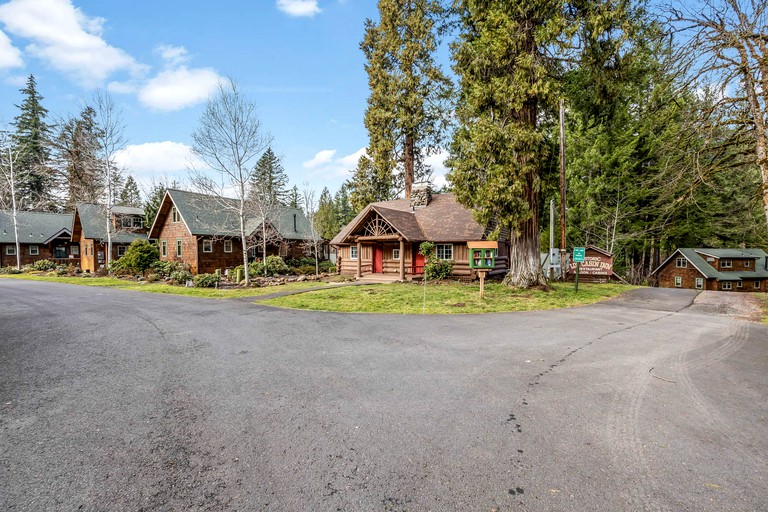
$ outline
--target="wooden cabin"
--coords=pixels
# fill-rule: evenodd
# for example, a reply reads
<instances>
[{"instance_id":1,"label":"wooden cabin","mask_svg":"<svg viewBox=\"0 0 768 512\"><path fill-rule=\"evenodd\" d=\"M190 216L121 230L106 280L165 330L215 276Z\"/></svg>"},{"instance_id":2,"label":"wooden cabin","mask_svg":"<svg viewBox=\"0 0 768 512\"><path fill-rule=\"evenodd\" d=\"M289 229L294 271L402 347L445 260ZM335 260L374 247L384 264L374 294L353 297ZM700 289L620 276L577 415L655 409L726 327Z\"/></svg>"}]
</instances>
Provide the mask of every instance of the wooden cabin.
<instances>
[{"instance_id":1,"label":"wooden cabin","mask_svg":"<svg viewBox=\"0 0 768 512\"><path fill-rule=\"evenodd\" d=\"M71 236L72 214L18 211L16 215L19 241L19 252L21 265L29 265L39 260L48 259L60 265L79 265L80 252L78 244L71 242ZM14 229L13 215L11 211L0 211L0 267L17 265L16 239Z\"/></svg>"},{"instance_id":2,"label":"wooden cabin","mask_svg":"<svg viewBox=\"0 0 768 512\"><path fill-rule=\"evenodd\" d=\"M181 261L193 274L214 272L218 269L231 269L243 263L242 242L240 237L237 200L185 191L169 189L164 196L148 236L157 240L161 261ZM281 206L276 206L269 209L266 229L270 233L266 256L275 255L298 258L304 255L303 244L312 238L309 222L300 209ZM247 238L246 242L250 260L263 257L261 244L257 243L262 224L255 214L249 214L246 223Z\"/></svg>"},{"instance_id":3,"label":"wooden cabin","mask_svg":"<svg viewBox=\"0 0 768 512\"><path fill-rule=\"evenodd\" d=\"M653 272L651 276L656 276L659 287L705 290L736 291L751 292L768 291L768 256L764 250L755 248L735 249L694 248L679 248Z\"/></svg>"},{"instance_id":4,"label":"wooden cabin","mask_svg":"<svg viewBox=\"0 0 768 512\"><path fill-rule=\"evenodd\" d=\"M423 275L425 257L418 253L421 242L429 241L434 243L437 259L454 260L453 276L474 279L478 273L470 265L467 242L485 240L490 229L479 224L473 219L471 211L458 203L453 194L432 194L428 184L415 184L410 199L400 199L369 204L330 242L338 249L337 263L340 273L360 277L372 275L390 276L405 280ZM499 242L495 266L488 275L503 275L509 270L509 251L508 232L503 232Z\"/></svg>"},{"instance_id":5,"label":"wooden cabin","mask_svg":"<svg viewBox=\"0 0 768 512\"><path fill-rule=\"evenodd\" d=\"M71 236L72 243L79 245L80 259L80 267L83 271L92 272L105 266L108 241L107 211L104 205L85 203L80 203L76 207L72 221ZM116 260L123 256L128 247L136 239L146 239L147 230L144 224L144 210L140 208L115 206L112 209L112 216L109 221L111 226L112 252L111 259Z\"/></svg>"}]
</instances>

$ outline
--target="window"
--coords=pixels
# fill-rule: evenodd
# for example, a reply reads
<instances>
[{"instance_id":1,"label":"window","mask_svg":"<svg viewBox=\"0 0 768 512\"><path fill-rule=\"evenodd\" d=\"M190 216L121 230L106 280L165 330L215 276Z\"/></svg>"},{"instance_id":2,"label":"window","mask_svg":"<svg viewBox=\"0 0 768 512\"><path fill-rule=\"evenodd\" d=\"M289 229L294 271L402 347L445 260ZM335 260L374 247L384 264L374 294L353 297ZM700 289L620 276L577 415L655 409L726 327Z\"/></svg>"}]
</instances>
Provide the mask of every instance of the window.
<instances>
[{"instance_id":1,"label":"window","mask_svg":"<svg viewBox=\"0 0 768 512\"><path fill-rule=\"evenodd\" d=\"M760 289L761 285L761 281L757 280L756 279L753 283L754 290L755 289Z\"/></svg>"},{"instance_id":2,"label":"window","mask_svg":"<svg viewBox=\"0 0 768 512\"><path fill-rule=\"evenodd\" d=\"M726 282L722 282L721 287L722 290L731 290L732 288L732 283L728 281L724 281Z\"/></svg>"},{"instance_id":3,"label":"window","mask_svg":"<svg viewBox=\"0 0 768 512\"><path fill-rule=\"evenodd\" d=\"M687 259L684 257L678 257L676 260L676 268L687 268Z\"/></svg>"},{"instance_id":4,"label":"window","mask_svg":"<svg viewBox=\"0 0 768 512\"><path fill-rule=\"evenodd\" d=\"M117 248L117 256L120 257L124 256L126 251L126 246L124 245L119 245Z\"/></svg>"},{"instance_id":5,"label":"window","mask_svg":"<svg viewBox=\"0 0 768 512\"><path fill-rule=\"evenodd\" d=\"M15 256L16 254L16 249L14 245L7 245L6 247L5 254L8 256Z\"/></svg>"},{"instance_id":6,"label":"window","mask_svg":"<svg viewBox=\"0 0 768 512\"><path fill-rule=\"evenodd\" d=\"M232 240L224 240L224 251L225 253L229 253L233 252L233 247Z\"/></svg>"},{"instance_id":7,"label":"window","mask_svg":"<svg viewBox=\"0 0 768 512\"><path fill-rule=\"evenodd\" d=\"M394 248L392 251L392 259L395 260L400 260L400 249L398 248Z\"/></svg>"},{"instance_id":8,"label":"window","mask_svg":"<svg viewBox=\"0 0 768 512\"><path fill-rule=\"evenodd\" d=\"M722 259L720 262L720 268L732 268L732 260L730 259Z\"/></svg>"},{"instance_id":9,"label":"window","mask_svg":"<svg viewBox=\"0 0 768 512\"><path fill-rule=\"evenodd\" d=\"M53 257L56 259L62 259L67 257L67 251L65 246L56 246L54 249L53 253Z\"/></svg>"},{"instance_id":10,"label":"window","mask_svg":"<svg viewBox=\"0 0 768 512\"><path fill-rule=\"evenodd\" d=\"M168 245L166 240L162 240L161 243L160 251L162 257L167 257L168 253Z\"/></svg>"},{"instance_id":11,"label":"window","mask_svg":"<svg viewBox=\"0 0 768 512\"><path fill-rule=\"evenodd\" d=\"M741 288L743 287L743 283L742 281L738 281L736 287L740 289Z\"/></svg>"},{"instance_id":12,"label":"window","mask_svg":"<svg viewBox=\"0 0 768 512\"><path fill-rule=\"evenodd\" d=\"M743 264L744 268L750 268L751 264L750 260L745 260Z\"/></svg>"},{"instance_id":13,"label":"window","mask_svg":"<svg viewBox=\"0 0 768 512\"><path fill-rule=\"evenodd\" d=\"M453 260L453 244L436 244L436 257L441 260Z\"/></svg>"},{"instance_id":14,"label":"window","mask_svg":"<svg viewBox=\"0 0 768 512\"><path fill-rule=\"evenodd\" d=\"M358 247L356 246L350 246L350 259L355 260L359 259L358 258Z\"/></svg>"},{"instance_id":15,"label":"window","mask_svg":"<svg viewBox=\"0 0 768 512\"><path fill-rule=\"evenodd\" d=\"M682 277L680 276L674 276L674 283L675 287L682 287Z\"/></svg>"},{"instance_id":16,"label":"window","mask_svg":"<svg viewBox=\"0 0 768 512\"><path fill-rule=\"evenodd\" d=\"M125 216L121 218L121 224L122 228L131 228L132 226L132 221L131 217L127 216Z\"/></svg>"},{"instance_id":17,"label":"window","mask_svg":"<svg viewBox=\"0 0 768 512\"><path fill-rule=\"evenodd\" d=\"M213 251L213 245L212 240L203 240L203 252L206 253L212 253Z\"/></svg>"},{"instance_id":18,"label":"window","mask_svg":"<svg viewBox=\"0 0 768 512\"><path fill-rule=\"evenodd\" d=\"M40 255L39 254L39 247L36 245L30 245L29 248L29 255L34 256Z\"/></svg>"},{"instance_id":19,"label":"window","mask_svg":"<svg viewBox=\"0 0 768 512\"><path fill-rule=\"evenodd\" d=\"M143 221L141 217L135 216L132 219L132 227L135 228L142 228L143 226Z\"/></svg>"},{"instance_id":20,"label":"window","mask_svg":"<svg viewBox=\"0 0 768 512\"><path fill-rule=\"evenodd\" d=\"M70 254L75 256L79 256L80 252L80 247L76 245L72 246L70 246Z\"/></svg>"},{"instance_id":21,"label":"window","mask_svg":"<svg viewBox=\"0 0 768 512\"><path fill-rule=\"evenodd\" d=\"M172 207L171 212L172 223L178 223L180 220L180 216L176 207Z\"/></svg>"},{"instance_id":22,"label":"window","mask_svg":"<svg viewBox=\"0 0 768 512\"><path fill-rule=\"evenodd\" d=\"M703 289L704 279L702 278L695 278L695 288L698 289Z\"/></svg>"},{"instance_id":23,"label":"window","mask_svg":"<svg viewBox=\"0 0 768 512\"><path fill-rule=\"evenodd\" d=\"M176 240L176 255L177 257L181 257L182 255L182 240Z\"/></svg>"}]
</instances>

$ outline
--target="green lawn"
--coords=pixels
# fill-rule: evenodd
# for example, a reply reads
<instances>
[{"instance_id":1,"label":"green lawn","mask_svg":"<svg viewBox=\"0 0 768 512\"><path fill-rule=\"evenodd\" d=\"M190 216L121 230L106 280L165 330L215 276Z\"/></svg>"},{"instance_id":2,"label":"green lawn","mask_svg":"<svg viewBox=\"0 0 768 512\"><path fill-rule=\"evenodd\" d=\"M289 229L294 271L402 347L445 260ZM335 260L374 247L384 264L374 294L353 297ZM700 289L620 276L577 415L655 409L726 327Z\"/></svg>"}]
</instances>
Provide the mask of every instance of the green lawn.
<instances>
[{"instance_id":1,"label":"green lawn","mask_svg":"<svg viewBox=\"0 0 768 512\"><path fill-rule=\"evenodd\" d=\"M761 303L763 312L762 323L767 324L768 324L768 295L766 294L761 294L757 296Z\"/></svg>"},{"instance_id":2,"label":"green lawn","mask_svg":"<svg viewBox=\"0 0 768 512\"><path fill-rule=\"evenodd\" d=\"M485 284L485 298L479 299L479 284L442 283L426 286L426 313L433 314L482 313L537 310L563 308L591 304L609 298L636 287L627 285L609 284L600 285L580 284L578 293L574 291L573 284L556 283L551 291L529 290L513 290L500 284ZM424 286L413 283L388 284L335 288L266 300L259 303L285 308L343 312L422 314L424 301Z\"/></svg>"},{"instance_id":3,"label":"green lawn","mask_svg":"<svg viewBox=\"0 0 768 512\"><path fill-rule=\"evenodd\" d=\"M204 288L188 288L180 286L174 286L162 283L153 283L137 282L108 277L71 277L43 276L31 274L16 274L14 275L0 275L0 278L31 280L72 284L87 286L99 286L153 293L181 295L208 298L235 298L265 295L278 292L305 289L321 286L325 283L312 282L290 283L284 285L255 288L226 288L222 289Z\"/></svg>"}]
</instances>

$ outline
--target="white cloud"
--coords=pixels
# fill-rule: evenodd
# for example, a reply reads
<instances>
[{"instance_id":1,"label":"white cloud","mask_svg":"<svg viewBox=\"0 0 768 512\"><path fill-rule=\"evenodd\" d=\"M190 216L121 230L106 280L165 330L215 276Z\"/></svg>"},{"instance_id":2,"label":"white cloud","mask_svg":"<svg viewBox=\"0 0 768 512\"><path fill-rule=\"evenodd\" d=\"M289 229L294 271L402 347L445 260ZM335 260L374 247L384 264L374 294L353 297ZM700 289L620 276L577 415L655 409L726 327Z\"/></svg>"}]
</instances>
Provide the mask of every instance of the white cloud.
<instances>
[{"instance_id":1,"label":"white cloud","mask_svg":"<svg viewBox=\"0 0 768 512\"><path fill-rule=\"evenodd\" d=\"M154 110L165 111L179 110L196 104L206 100L211 92L223 78L216 71L210 68L198 68L188 69L185 65L180 67L163 71L148 81L139 91L139 101L144 105Z\"/></svg>"},{"instance_id":2,"label":"white cloud","mask_svg":"<svg viewBox=\"0 0 768 512\"><path fill-rule=\"evenodd\" d=\"M302 166L306 169L314 169L319 167L324 166L332 162L333 158L337 151L338 150L333 149L328 150L322 150L315 154L315 156L311 159L302 163Z\"/></svg>"},{"instance_id":3,"label":"white cloud","mask_svg":"<svg viewBox=\"0 0 768 512\"><path fill-rule=\"evenodd\" d=\"M141 75L147 69L123 50L109 45L101 36L105 19L97 17L89 17L73 5L70 0L12 0L0 6L0 21L4 23L7 32L17 37L31 40L25 48L27 53L45 61L54 68L72 76L77 81L86 86L98 86L113 73L126 71L134 75Z\"/></svg>"},{"instance_id":4,"label":"white cloud","mask_svg":"<svg viewBox=\"0 0 768 512\"><path fill-rule=\"evenodd\" d=\"M115 160L117 164L138 179L156 178L162 175L171 175L179 173L186 173L189 168L203 166L199 158L192 153L190 146L182 143L170 141L152 142L135 145L129 145L116 153Z\"/></svg>"},{"instance_id":5,"label":"white cloud","mask_svg":"<svg viewBox=\"0 0 768 512\"><path fill-rule=\"evenodd\" d=\"M155 52L159 55L168 66L175 67L185 63L189 60L188 53L185 47L181 46L165 45L160 45L155 48Z\"/></svg>"},{"instance_id":6,"label":"white cloud","mask_svg":"<svg viewBox=\"0 0 768 512\"><path fill-rule=\"evenodd\" d=\"M311 17L321 12L317 0L277 0L276 5L279 10L291 16L298 17Z\"/></svg>"},{"instance_id":7,"label":"white cloud","mask_svg":"<svg viewBox=\"0 0 768 512\"><path fill-rule=\"evenodd\" d=\"M23 65L20 51L12 45L11 41L3 31L0 31L0 69L20 67Z\"/></svg>"}]
</instances>

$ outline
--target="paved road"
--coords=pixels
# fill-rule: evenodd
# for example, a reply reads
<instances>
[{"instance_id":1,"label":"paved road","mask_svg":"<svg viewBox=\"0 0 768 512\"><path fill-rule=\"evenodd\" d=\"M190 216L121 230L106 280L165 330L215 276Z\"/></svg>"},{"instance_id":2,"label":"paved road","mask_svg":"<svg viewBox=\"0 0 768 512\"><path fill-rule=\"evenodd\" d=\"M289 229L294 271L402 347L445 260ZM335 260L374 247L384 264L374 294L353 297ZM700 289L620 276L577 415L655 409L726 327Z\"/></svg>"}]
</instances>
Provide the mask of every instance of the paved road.
<instances>
[{"instance_id":1,"label":"paved road","mask_svg":"<svg viewBox=\"0 0 768 512\"><path fill-rule=\"evenodd\" d=\"M768 509L768 327L691 306L695 293L677 290L649 290L601 305L562 311L470 316L382 316L283 311L237 301L214 301L47 283L0 279L0 510L138 510L397 511L584 510L755 511Z\"/></svg>"}]
</instances>

